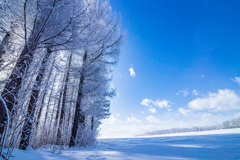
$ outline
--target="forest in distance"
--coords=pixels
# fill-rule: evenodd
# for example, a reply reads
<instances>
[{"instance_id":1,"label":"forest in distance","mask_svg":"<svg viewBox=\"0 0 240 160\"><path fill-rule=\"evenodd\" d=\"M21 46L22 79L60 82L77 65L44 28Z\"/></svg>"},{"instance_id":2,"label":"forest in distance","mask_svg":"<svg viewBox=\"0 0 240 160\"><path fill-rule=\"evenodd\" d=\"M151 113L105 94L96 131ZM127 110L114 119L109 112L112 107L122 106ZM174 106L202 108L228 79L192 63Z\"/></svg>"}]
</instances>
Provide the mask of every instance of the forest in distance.
<instances>
[{"instance_id":1,"label":"forest in distance","mask_svg":"<svg viewBox=\"0 0 240 160\"><path fill-rule=\"evenodd\" d=\"M136 136L145 136L156 135L171 134L178 133L195 132L207 131L216 130L229 129L240 128L240 116L239 118L231 120L224 121L222 124L210 126L206 126L200 127L196 126L189 128L175 128L160 130L149 132L142 134Z\"/></svg>"},{"instance_id":2,"label":"forest in distance","mask_svg":"<svg viewBox=\"0 0 240 160\"><path fill-rule=\"evenodd\" d=\"M98 128L102 119L109 117L110 98L115 95L115 89L110 86L112 68L118 61L120 50L120 46L125 35L120 31L121 20L116 14L111 11L111 7L107 1L95 0L30 0L5 0L0 2L0 81L1 85L0 116L0 154L2 158L9 159L14 148L25 150L30 147L35 149L45 146L57 150L65 148L77 146L78 147L94 145L99 132Z\"/></svg>"}]
</instances>

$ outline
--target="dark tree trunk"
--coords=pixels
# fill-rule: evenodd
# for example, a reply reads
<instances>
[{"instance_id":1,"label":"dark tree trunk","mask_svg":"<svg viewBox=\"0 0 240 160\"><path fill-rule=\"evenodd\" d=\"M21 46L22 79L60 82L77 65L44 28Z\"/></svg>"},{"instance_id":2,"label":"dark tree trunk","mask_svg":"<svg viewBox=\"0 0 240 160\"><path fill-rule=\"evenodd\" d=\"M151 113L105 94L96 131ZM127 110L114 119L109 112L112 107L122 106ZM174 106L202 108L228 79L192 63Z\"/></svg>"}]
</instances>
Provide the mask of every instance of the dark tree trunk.
<instances>
[{"instance_id":1,"label":"dark tree trunk","mask_svg":"<svg viewBox=\"0 0 240 160\"><path fill-rule=\"evenodd\" d=\"M10 34L8 32L3 39L0 45L0 67L3 62L2 56L6 53L5 49L5 45L6 47L8 43L10 38Z\"/></svg>"},{"instance_id":2,"label":"dark tree trunk","mask_svg":"<svg viewBox=\"0 0 240 160\"><path fill-rule=\"evenodd\" d=\"M55 119L55 126L58 127L57 130L57 135L58 133L58 129L59 131L60 125L58 123L59 116L61 104L63 94L63 90L60 94L60 96L58 102L57 111ZM58 140L56 140L56 144L58 145Z\"/></svg>"},{"instance_id":3,"label":"dark tree trunk","mask_svg":"<svg viewBox=\"0 0 240 160\"><path fill-rule=\"evenodd\" d=\"M22 134L20 142L20 149L22 150L26 150L26 149L29 145L29 141L32 127L33 123L34 115L36 107L36 105L38 98L40 90L39 87L42 82L45 72L47 64L47 62L51 53L50 49L48 48L47 47L47 52L44 57L42 61L40 69L38 74L36 78L36 85L35 83L34 88L32 91L30 101L28 106L27 115L28 116L26 120L25 121L25 125L24 123Z\"/></svg>"},{"instance_id":4,"label":"dark tree trunk","mask_svg":"<svg viewBox=\"0 0 240 160\"><path fill-rule=\"evenodd\" d=\"M57 135L57 145L60 145L61 137L61 129L63 122L63 120L65 112L65 106L67 93L68 87L69 78L70 66L72 59L72 55L71 53L69 60L68 69L66 78L65 83L63 94L63 99L61 111L60 118L60 119Z\"/></svg>"},{"instance_id":5,"label":"dark tree trunk","mask_svg":"<svg viewBox=\"0 0 240 160\"><path fill-rule=\"evenodd\" d=\"M28 49L27 45L25 45L23 50L20 55L18 60L9 78L9 81L6 85L1 95L5 101L8 108L9 112L13 112L12 111L14 104L16 104L16 100L18 95L18 92L20 88L25 72L28 68L30 63L31 63L33 58L33 54L34 48ZM7 116L4 106L2 102L0 102L0 134L2 135L6 124ZM1 137L0 139L1 141Z\"/></svg>"},{"instance_id":6,"label":"dark tree trunk","mask_svg":"<svg viewBox=\"0 0 240 160\"><path fill-rule=\"evenodd\" d=\"M75 111L75 114L72 127L71 137L69 145L69 147L72 147L76 145L75 142L78 129L79 124L84 125L85 117L83 114L81 107L81 102L83 94L83 83L85 78L84 75L84 66L86 62L87 56L87 52L85 51L83 58L83 62L81 75L79 85L78 91L77 100Z\"/></svg>"},{"instance_id":7,"label":"dark tree trunk","mask_svg":"<svg viewBox=\"0 0 240 160\"><path fill-rule=\"evenodd\" d=\"M38 127L41 115L44 102L46 94L46 90L45 92L42 99L41 104L41 108L40 106L39 112L37 116L36 125L36 130Z\"/></svg>"},{"instance_id":8,"label":"dark tree trunk","mask_svg":"<svg viewBox=\"0 0 240 160\"><path fill-rule=\"evenodd\" d=\"M92 115L91 126L91 130L93 130L93 126L94 118Z\"/></svg>"}]
</instances>

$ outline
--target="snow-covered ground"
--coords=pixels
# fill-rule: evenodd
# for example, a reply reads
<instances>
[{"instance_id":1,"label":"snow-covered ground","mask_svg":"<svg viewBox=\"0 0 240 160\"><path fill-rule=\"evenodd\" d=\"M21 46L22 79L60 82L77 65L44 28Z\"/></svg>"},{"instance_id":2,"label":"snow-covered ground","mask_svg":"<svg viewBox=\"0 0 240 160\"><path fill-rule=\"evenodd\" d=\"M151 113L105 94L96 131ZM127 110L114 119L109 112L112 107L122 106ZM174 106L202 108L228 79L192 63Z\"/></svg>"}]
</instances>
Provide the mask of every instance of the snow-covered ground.
<instances>
[{"instance_id":1,"label":"snow-covered ground","mask_svg":"<svg viewBox=\"0 0 240 160\"><path fill-rule=\"evenodd\" d=\"M98 145L94 148L89 148L63 151L61 154L54 154L49 150L40 150L36 151L32 150L24 152L18 150L14 150L13 157L9 160L76 160L85 159L92 160L90 159L105 160L135 160L139 159L148 160L181 159L214 159L218 160L225 159L240 159L240 129L230 129L228 130L210 131L185 133L166 135L146 137L129 138L107 139L98 139Z\"/></svg>"}]
</instances>

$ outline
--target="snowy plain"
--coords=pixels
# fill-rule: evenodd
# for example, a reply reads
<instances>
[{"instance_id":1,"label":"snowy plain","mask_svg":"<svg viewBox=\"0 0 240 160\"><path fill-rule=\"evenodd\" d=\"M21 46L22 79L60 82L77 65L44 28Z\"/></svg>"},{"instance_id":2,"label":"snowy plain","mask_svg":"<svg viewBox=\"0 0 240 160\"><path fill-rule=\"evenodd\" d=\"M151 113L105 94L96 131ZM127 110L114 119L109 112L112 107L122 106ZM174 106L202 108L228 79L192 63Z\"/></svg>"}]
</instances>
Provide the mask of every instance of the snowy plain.
<instances>
[{"instance_id":1,"label":"snowy plain","mask_svg":"<svg viewBox=\"0 0 240 160\"><path fill-rule=\"evenodd\" d=\"M229 129L225 130L208 131L200 132L192 132L166 135L152 136L129 138L98 139L98 143L95 147L79 149L71 149L65 150L60 154L56 154L49 150L34 150L22 151L15 149L12 156L14 156L9 160L79 160L83 159L88 160L134 160L161 160L174 159L209 160L236 159L240 160L240 129Z\"/></svg>"}]
</instances>

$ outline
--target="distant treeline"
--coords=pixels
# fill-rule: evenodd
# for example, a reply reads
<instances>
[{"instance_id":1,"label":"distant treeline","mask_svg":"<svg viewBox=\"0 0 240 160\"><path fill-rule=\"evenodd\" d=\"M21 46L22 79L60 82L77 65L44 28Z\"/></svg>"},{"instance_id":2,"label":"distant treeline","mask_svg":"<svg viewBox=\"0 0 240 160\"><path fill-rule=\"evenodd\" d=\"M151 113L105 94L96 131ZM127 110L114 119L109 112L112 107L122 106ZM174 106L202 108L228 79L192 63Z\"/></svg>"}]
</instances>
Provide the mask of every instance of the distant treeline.
<instances>
[{"instance_id":1,"label":"distant treeline","mask_svg":"<svg viewBox=\"0 0 240 160\"><path fill-rule=\"evenodd\" d=\"M214 130L229 129L236 128L240 128L240 118L236 119L235 119L228 121L226 121L219 125L209 126L199 127L195 126L190 128L174 128L162 130L153 131L151 132L147 132L143 134L137 136L143 136L154 135L171 134L177 133L192 132L207 131Z\"/></svg>"}]
</instances>

